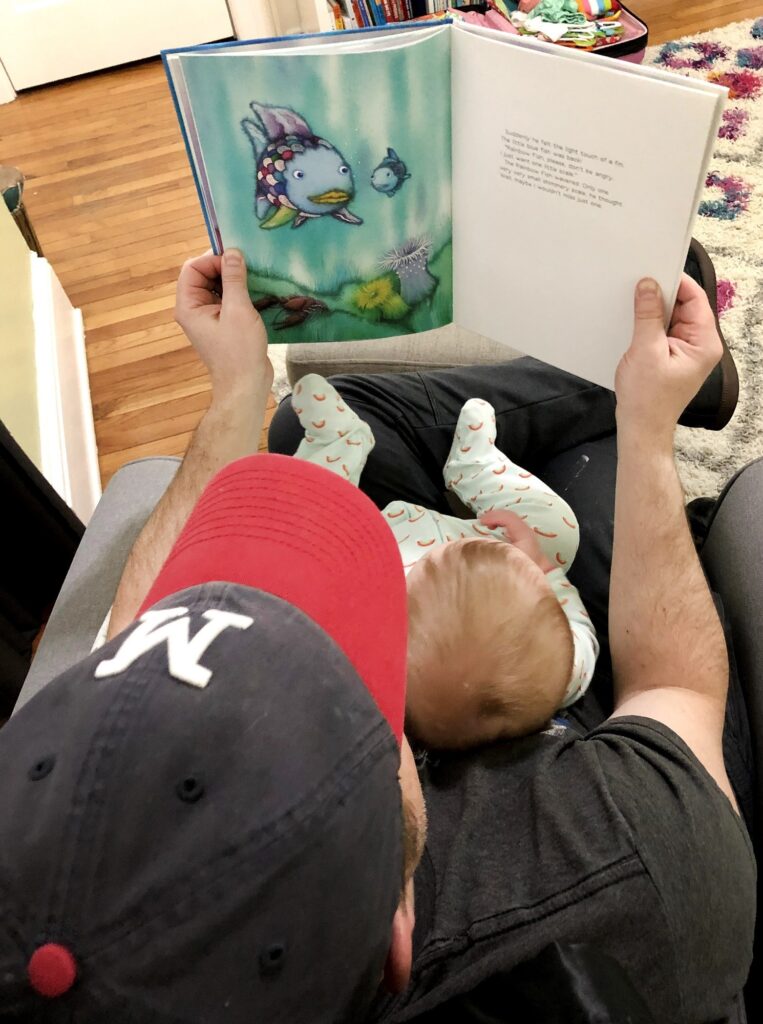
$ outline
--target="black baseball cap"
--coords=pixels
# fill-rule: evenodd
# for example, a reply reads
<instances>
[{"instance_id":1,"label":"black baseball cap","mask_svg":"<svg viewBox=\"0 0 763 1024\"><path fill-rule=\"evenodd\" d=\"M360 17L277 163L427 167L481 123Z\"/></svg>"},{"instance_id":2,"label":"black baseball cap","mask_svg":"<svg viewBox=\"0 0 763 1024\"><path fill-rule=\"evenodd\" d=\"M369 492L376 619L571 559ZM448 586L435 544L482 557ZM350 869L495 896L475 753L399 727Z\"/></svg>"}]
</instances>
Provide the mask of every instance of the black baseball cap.
<instances>
[{"instance_id":1,"label":"black baseball cap","mask_svg":"<svg viewBox=\"0 0 763 1024\"><path fill-rule=\"evenodd\" d=\"M379 983L403 882L402 810L398 771L405 674L405 582L396 542L376 507L355 488L321 467L277 456L256 456L230 465L209 485L175 546L139 619L115 639L54 679L0 729L0 1020L185 1024L358 1021Z\"/></svg>"}]
</instances>

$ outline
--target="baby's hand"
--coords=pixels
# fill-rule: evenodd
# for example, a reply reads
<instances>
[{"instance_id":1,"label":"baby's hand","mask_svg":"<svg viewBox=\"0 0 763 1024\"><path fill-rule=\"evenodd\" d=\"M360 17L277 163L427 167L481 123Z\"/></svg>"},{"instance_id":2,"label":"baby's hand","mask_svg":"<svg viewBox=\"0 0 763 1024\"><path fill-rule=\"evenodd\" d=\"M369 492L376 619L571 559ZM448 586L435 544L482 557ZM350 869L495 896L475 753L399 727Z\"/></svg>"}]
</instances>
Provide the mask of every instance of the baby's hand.
<instances>
[{"instance_id":1,"label":"baby's hand","mask_svg":"<svg viewBox=\"0 0 763 1024\"><path fill-rule=\"evenodd\" d=\"M556 567L544 554L535 535L530 527L516 514L507 510L497 510L479 515L479 521L488 529L503 528L504 536L507 541L526 555L545 573L550 571Z\"/></svg>"}]
</instances>

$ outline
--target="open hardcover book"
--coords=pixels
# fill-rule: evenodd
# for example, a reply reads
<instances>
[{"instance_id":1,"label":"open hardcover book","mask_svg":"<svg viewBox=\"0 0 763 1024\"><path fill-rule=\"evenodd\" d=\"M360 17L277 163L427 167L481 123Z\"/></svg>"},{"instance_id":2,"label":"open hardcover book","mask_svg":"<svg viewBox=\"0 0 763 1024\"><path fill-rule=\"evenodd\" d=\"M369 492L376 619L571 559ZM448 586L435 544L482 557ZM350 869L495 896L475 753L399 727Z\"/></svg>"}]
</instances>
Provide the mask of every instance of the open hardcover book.
<instances>
[{"instance_id":1,"label":"open hardcover book","mask_svg":"<svg viewBox=\"0 0 763 1024\"><path fill-rule=\"evenodd\" d=\"M616 365L631 336L633 284L645 274L657 278L672 308L726 92L715 85L473 26L443 23L242 43L234 42L169 51L163 55L214 250L236 245L247 257L250 294L265 319L271 342L330 341L378 338L425 331L453 322L610 388Z\"/></svg>"}]
</instances>

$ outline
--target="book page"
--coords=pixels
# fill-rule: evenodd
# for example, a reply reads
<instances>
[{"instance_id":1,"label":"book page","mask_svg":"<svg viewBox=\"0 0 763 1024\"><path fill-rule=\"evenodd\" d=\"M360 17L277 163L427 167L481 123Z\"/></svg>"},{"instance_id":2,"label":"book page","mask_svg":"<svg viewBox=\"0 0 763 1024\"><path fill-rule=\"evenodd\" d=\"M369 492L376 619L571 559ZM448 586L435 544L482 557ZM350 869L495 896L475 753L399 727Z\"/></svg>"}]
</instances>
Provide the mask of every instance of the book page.
<instances>
[{"instance_id":1,"label":"book page","mask_svg":"<svg viewBox=\"0 0 763 1024\"><path fill-rule=\"evenodd\" d=\"M271 341L284 342L378 338L428 330L452 322L450 33L444 28L409 41L408 33L400 33L400 45L371 51L356 52L357 43L312 53L304 49L248 53L215 48L174 55L176 80L191 153L216 249L238 246L246 255L250 292L265 321Z\"/></svg>"},{"instance_id":2,"label":"book page","mask_svg":"<svg viewBox=\"0 0 763 1024\"><path fill-rule=\"evenodd\" d=\"M406 24L402 24L394 29L387 27L359 29L281 37L261 40L226 42L206 45L202 48L208 53L214 48L227 54L249 54L257 52L293 51L306 52L364 52L386 48L398 48L402 45L409 45L440 31L441 27L435 29Z\"/></svg>"},{"instance_id":3,"label":"book page","mask_svg":"<svg viewBox=\"0 0 763 1024\"><path fill-rule=\"evenodd\" d=\"M613 387L616 365L631 339L634 284L643 276L655 276L672 306L689 242L691 225L724 93L715 87L691 88L675 77L620 69L620 62L576 53L573 60L514 38L508 43L453 29L454 244L454 319L461 325L604 386Z\"/></svg>"}]
</instances>

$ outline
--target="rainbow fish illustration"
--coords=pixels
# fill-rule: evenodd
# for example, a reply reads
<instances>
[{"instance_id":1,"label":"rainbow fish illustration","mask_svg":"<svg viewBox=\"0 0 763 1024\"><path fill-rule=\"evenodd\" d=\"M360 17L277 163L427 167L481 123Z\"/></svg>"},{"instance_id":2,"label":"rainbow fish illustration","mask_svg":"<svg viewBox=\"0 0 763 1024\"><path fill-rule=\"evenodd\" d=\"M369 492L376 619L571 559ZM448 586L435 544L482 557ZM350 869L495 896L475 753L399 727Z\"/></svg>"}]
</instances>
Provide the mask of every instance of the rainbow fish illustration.
<instances>
[{"instance_id":1,"label":"rainbow fish illustration","mask_svg":"<svg viewBox=\"0 0 763 1024\"><path fill-rule=\"evenodd\" d=\"M404 182L411 177L407 170L406 164L401 160L394 149L388 147L386 156L372 172L371 181L372 187L377 191L390 197L394 196L402 186Z\"/></svg>"},{"instance_id":2,"label":"rainbow fish illustration","mask_svg":"<svg viewBox=\"0 0 763 1024\"><path fill-rule=\"evenodd\" d=\"M255 210L261 228L272 229L291 224L292 228L300 227L309 220L329 215L348 224L358 225L364 222L347 209L355 194L352 171L342 155L330 142L315 135L303 117L289 108L272 106L251 102L250 107L253 117L242 119L241 126L253 146L256 169Z\"/></svg>"}]
</instances>

